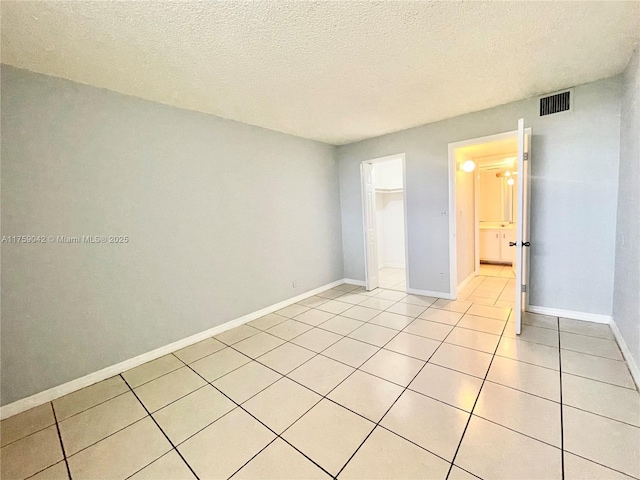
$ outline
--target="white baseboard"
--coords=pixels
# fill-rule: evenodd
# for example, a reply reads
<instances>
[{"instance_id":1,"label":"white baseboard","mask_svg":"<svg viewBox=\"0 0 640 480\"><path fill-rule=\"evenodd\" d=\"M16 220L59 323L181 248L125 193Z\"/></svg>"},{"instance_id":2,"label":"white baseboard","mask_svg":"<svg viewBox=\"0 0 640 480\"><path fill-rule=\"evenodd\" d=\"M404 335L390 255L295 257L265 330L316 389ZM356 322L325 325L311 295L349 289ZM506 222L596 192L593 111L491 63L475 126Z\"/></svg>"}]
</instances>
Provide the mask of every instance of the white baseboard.
<instances>
[{"instance_id":1,"label":"white baseboard","mask_svg":"<svg viewBox=\"0 0 640 480\"><path fill-rule=\"evenodd\" d=\"M476 272L474 271L463 281L458 285L457 289L459 290L464 288L472 279L476 277Z\"/></svg>"},{"instance_id":2,"label":"white baseboard","mask_svg":"<svg viewBox=\"0 0 640 480\"><path fill-rule=\"evenodd\" d=\"M347 279L341 279L312 290L224 323L194 335L153 350L55 387L49 389L0 407L0 419L4 419L35 407L39 406L63 396L114 376L133 368L231 329L317 294L344 283L363 286L364 282Z\"/></svg>"},{"instance_id":3,"label":"white baseboard","mask_svg":"<svg viewBox=\"0 0 640 480\"><path fill-rule=\"evenodd\" d=\"M613 318L610 323L610 327L626 361L633 379L635 383L637 389L640 389L640 369L637 364L635 359L632 354L619 330Z\"/></svg>"},{"instance_id":4,"label":"white baseboard","mask_svg":"<svg viewBox=\"0 0 640 480\"><path fill-rule=\"evenodd\" d=\"M366 282L365 281L352 279L344 278L343 281L343 283L353 285L361 286L365 287L366 286Z\"/></svg>"},{"instance_id":5,"label":"white baseboard","mask_svg":"<svg viewBox=\"0 0 640 480\"><path fill-rule=\"evenodd\" d=\"M551 316L562 317L570 319L586 321L598 323L610 324L613 318L609 315L589 313L552 308L529 305L526 310L532 313L542 314Z\"/></svg>"},{"instance_id":6,"label":"white baseboard","mask_svg":"<svg viewBox=\"0 0 640 480\"><path fill-rule=\"evenodd\" d=\"M415 289L411 288L406 288L407 293L412 294L424 296L434 297L452 300L453 299L453 295L449 293L432 291Z\"/></svg>"}]
</instances>

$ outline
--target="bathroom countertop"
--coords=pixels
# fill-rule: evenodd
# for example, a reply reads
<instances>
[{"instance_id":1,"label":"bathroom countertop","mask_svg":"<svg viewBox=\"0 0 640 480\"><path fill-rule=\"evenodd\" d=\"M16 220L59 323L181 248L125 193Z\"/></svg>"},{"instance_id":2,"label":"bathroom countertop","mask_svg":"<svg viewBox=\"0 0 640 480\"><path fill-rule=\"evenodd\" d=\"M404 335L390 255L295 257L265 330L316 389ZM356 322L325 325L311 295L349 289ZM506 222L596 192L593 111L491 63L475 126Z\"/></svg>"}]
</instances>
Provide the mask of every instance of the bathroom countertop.
<instances>
[{"instance_id":1,"label":"bathroom countertop","mask_svg":"<svg viewBox=\"0 0 640 480\"><path fill-rule=\"evenodd\" d=\"M506 230L515 228L515 223L493 222L481 222L479 226L480 230L489 229L498 229L502 230L502 229Z\"/></svg>"}]
</instances>

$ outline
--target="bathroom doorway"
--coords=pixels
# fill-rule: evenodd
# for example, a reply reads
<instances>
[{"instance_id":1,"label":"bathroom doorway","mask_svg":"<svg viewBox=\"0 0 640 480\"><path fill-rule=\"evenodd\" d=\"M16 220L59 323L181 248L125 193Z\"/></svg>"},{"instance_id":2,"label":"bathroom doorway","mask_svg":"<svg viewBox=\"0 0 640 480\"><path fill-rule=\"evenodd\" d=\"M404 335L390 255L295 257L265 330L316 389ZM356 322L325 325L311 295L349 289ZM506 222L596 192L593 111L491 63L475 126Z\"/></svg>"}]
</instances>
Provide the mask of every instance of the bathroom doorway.
<instances>
[{"instance_id":1,"label":"bathroom doorway","mask_svg":"<svg viewBox=\"0 0 640 480\"><path fill-rule=\"evenodd\" d=\"M469 297L471 291L477 296L468 299L490 305L513 308L519 321L527 303L529 229L528 225L529 153L530 129L524 129L524 121L520 119L517 130L455 143L449 145L450 214L450 265L451 291L453 298ZM495 279L491 282L495 288L478 291L478 283L483 281L487 276Z\"/></svg>"}]
</instances>

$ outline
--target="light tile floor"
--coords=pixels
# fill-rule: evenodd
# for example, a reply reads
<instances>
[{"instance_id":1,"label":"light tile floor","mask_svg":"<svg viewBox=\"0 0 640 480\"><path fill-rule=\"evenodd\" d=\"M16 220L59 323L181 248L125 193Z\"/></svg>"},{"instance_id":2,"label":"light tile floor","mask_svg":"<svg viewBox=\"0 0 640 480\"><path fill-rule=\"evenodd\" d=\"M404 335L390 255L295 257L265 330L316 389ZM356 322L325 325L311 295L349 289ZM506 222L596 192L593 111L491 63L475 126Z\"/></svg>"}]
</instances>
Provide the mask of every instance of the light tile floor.
<instances>
[{"instance_id":1,"label":"light tile floor","mask_svg":"<svg viewBox=\"0 0 640 480\"><path fill-rule=\"evenodd\" d=\"M189 347L1 422L1 479L233 479L379 478L396 479L627 479L640 477L640 398L608 326L539 315L526 315L522 336L515 336L511 319L511 279L485 276L475 278L458 301L416 296L389 289L366 290L345 284Z\"/></svg>"}]
</instances>

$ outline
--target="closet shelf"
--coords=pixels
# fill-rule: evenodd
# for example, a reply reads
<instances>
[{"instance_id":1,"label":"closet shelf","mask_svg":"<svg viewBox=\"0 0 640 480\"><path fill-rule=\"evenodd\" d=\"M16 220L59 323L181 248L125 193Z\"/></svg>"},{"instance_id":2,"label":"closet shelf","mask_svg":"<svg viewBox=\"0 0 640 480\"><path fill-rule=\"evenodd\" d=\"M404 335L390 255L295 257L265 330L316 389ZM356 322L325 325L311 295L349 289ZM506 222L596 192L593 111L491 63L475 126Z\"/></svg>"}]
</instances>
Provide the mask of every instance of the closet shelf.
<instances>
[{"instance_id":1,"label":"closet shelf","mask_svg":"<svg viewBox=\"0 0 640 480\"><path fill-rule=\"evenodd\" d=\"M375 189L376 193L388 194L397 193L402 193L403 191L403 189L402 188L398 189L391 189L377 188Z\"/></svg>"}]
</instances>

